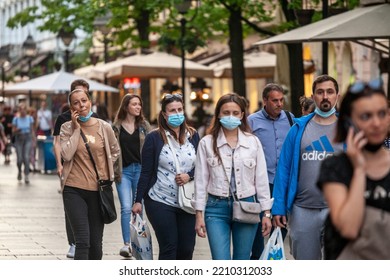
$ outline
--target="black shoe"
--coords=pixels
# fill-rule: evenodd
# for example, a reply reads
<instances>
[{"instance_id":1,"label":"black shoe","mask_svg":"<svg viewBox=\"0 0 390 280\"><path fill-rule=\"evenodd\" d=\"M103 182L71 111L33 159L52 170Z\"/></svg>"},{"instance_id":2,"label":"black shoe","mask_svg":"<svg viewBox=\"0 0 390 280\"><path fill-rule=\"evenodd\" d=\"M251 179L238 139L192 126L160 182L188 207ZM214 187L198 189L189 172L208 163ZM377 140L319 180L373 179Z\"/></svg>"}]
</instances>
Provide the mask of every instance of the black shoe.
<instances>
[{"instance_id":1,"label":"black shoe","mask_svg":"<svg viewBox=\"0 0 390 280\"><path fill-rule=\"evenodd\" d=\"M18 178L18 181L21 181L22 179L22 175L20 171L18 174L17 180Z\"/></svg>"}]
</instances>

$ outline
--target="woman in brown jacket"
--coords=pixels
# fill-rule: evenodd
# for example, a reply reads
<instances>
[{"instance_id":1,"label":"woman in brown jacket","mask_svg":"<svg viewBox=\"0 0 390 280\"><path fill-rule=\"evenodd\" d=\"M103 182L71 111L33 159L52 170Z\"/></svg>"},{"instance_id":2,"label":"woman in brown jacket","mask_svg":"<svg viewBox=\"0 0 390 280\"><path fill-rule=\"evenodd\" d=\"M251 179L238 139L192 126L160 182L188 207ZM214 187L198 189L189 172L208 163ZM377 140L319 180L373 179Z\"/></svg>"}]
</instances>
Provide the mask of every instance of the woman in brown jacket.
<instances>
[{"instance_id":1,"label":"woman in brown jacket","mask_svg":"<svg viewBox=\"0 0 390 280\"><path fill-rule=\"evenodd\" d=\"M111 126L105 121L92 117L90 94L82 89L75 89L69 95L68 99L70 107L72 120L63 124L60 133L61 155L64 161L61 182L63 190L63 197L66 214L69 218L74 234L76 243L75 260L85 259L98 260L102 258L102 242L104 226L103 219L100 213L97 175L81 135L81 130L85 135L93 156L100 179L107 180L114 180L114 173L113 164L118 158L120 153L118 144Z\"/></svg>"}]
</instances>

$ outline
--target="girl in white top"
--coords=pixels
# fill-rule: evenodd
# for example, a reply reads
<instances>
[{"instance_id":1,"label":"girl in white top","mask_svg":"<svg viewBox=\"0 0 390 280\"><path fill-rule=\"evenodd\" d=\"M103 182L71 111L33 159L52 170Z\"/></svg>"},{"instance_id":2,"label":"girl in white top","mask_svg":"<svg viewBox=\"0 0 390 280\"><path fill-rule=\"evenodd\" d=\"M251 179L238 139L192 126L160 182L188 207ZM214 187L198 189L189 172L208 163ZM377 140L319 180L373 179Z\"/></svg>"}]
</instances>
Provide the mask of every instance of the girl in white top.
<instances>
[{"instance_id":1,"label":"girl in white top","mask_svg":"<svg viewBox=\"0 0 390 280\"><path fill-rule=\"evenodd\" d=\"M257 228L257 224L249 224L236 222L232 220L233 191L239 200L260 202L261 208L265 213L262 220L263 235L268 235L271 229L270 210L272 206L270 195L265 158L261 144L257 137L249 132L245 107L245 100L236 94L230 93L221 97L217 103L213 121L207 136L200 140L195 167L195 197L193 204L196 210L196 231L199 236L205 238L207 233L212 256L213 259L223 260L228 259L249 259L253 242ZM233 242L233 256L230 249L231 238Z\"/></svg>"}]
</instances>

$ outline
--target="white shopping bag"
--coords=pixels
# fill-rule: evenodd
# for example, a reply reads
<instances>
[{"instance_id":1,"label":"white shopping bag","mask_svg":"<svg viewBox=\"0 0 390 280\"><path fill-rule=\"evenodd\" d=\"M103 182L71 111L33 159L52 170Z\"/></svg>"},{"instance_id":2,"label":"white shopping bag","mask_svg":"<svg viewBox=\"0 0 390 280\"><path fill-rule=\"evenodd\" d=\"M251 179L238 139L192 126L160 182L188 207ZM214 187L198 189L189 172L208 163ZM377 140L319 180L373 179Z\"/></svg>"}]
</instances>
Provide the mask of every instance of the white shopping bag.
<instances>
[{"instance_id":1,"label":"white shopping bag","mask_svg":"<svg viewBox=\"0 0 390 280\"><path fill-rule=\"evenodd\" d=\"M130 233L131 239L132 255L138 260L153 260L152 239L149 228L146 222L141 218L139 214L133 215L130 222Z\"/></svg>"},{"instance_id":2,"label":"white shopping bag","mask_svg":"<svg viewBox=\"0 0 390 280\"><path fill-rule=\"evenodd\" d=\"M280 227L276 227L274 230L267 243L260 258L260 260L284 260L286 259L284 250L284 246L283 239Z\"/></svg>"}]
</instances>

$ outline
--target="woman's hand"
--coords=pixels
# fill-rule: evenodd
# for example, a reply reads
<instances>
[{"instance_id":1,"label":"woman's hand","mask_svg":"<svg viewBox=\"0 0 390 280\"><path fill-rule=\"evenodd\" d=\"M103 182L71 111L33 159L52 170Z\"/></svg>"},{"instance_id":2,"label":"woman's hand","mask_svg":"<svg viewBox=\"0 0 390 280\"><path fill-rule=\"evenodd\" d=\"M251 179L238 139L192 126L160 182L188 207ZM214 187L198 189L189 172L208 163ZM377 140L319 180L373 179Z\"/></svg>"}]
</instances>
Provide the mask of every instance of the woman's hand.
<instances>
[{"instance_id":1,"label":"woman's hand","mask_svg":"<svg viewBox=\"0 0 390 280\"><path fill-rule=\"evenodd\" d=\"M175 180L178 186L182 186L187 183L189 182L190 178L190 176L186 173L180 173L182 174L177 174L175 178Z\"/></svg>"},{"instance_id":2,"label":"woman's hand","mask_svg":"<svg viewBox=\"0 0 390 280\"><path fill-rule=\"evenodd\" d=\"M264 214L261 223L262 221L262 235L265 236L269 235L271 231L272 227L271 219L267 217L266 218Z\"/></svg>"},{"instance_id":3,"label":"woman's hand","mask_svg":"<svg viewBox=\"0 0 390 280\"><path fill-rule=\"evenodd\" d=\"M57 174L61 180L62 177L63 169L63 164L62 166L61 161L58 165L57 163Z\"/></svg>"},{"instance_id":4,"label":"woman's hand","mask_svg":"<svg viewBox=\"0 0 390 280\"><path fill-rule=\"evenodd\" d=\"M80 124L78 123L79 113L75 110L74 112L72 109L71 113L71 117L72 123L75 129L80 128Z\"/></svg>"},{"instance_id":5,"label":"woman's hand","mask_svg":"<svg viewBox=\"0 0 390 280\"><path fill-rule=\"evenodd\" d=\"M134 203L134 204L132 208L132 212L135 214L141 214L142 212L142 204L138 202Z\"/></svg>"},{"instance_id":6,"label":"woman's hand","mask_svg":"<svg viewBox=\"0 0 390 280\"><path fill-rule=\"evenodd\" d=\"M206 227L204 222L203 213L202 211L196 211L196 219L195 230L198 236L202 238L205 238L207 234Z\"/></svg>"},{"instance_id":7,"label":"woman's hand","mask_svg":"<svg viewBox=\"0 0 390 280\"><path fill-rule=\"evenodd\" d=\"M355 134L353 128L349 128L346 140L347 148L346 154L347 154L353 165L354 169L360 169L365 170L366 165L366 161L363 155L362 151L363 147L367 144L367 140L364 136L364 133L361 131Z\"/></svg>"}]
</instances>

